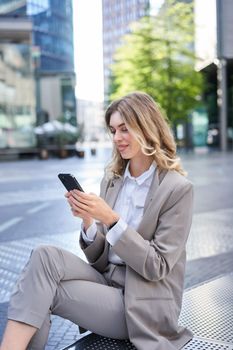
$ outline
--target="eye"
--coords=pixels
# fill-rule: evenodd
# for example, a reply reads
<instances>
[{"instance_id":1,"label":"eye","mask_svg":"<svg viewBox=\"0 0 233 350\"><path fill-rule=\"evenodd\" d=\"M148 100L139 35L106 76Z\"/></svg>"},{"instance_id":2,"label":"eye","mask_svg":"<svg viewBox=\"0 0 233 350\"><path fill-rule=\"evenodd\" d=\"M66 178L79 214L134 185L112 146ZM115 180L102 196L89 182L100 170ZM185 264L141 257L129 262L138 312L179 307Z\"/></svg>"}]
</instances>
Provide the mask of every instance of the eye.
<instances>
[{"instance_id":1,"label":"eye","mask_svg":"<svg viewBox=\"0 0 233 350\"><path fill-rule=\"evenodd\" d=\"M128 129L126 128L122 128L121 131L124 132L128 132Z\"/></svg>"},{"instance_id":2,"label":"eye","mask_svg":"<svg viewBox=\"0 0 233 350\"><path fill-rule=\"evenodd\" d=\"M109 130L111 134L115 134L115 130L111 129L109 129Z\"/></svg>"}]
</instances>

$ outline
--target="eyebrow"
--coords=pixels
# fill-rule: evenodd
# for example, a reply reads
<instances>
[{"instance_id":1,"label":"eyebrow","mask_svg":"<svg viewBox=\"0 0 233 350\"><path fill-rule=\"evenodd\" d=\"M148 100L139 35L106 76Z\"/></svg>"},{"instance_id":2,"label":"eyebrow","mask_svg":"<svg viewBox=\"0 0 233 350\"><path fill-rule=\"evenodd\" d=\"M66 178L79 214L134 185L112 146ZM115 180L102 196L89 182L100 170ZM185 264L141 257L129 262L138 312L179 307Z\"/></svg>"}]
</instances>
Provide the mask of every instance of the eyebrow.
<instances>
[{"instance_id":1,"label":"eyebrow","mask_svg":"<svg viewBox=\"0 0 233 350\"><path fill-rule=\"evenodd\" d=\"M122 123L117 126L118 127L125 126L125 123ZM109 128L116 128L114 126L110 125L109 124Z\"/></svg>"}]
</instances>

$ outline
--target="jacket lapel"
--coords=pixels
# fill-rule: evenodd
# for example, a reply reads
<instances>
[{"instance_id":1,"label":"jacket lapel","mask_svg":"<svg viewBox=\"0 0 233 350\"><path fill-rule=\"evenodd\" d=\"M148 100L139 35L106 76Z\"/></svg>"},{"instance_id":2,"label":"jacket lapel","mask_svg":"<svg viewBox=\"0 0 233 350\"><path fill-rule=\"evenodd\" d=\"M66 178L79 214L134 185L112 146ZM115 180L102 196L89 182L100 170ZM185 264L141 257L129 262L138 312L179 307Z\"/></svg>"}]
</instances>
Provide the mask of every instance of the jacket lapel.
<instances>
[{"instance_id":1,"label":"jacket lapel","mask_svg":"<svg viewBox=\"0 0 233 350\"><path fill-rule=\"evenodd\" d=\"M146 210L147 210L149 205L153 199L155 192L159 186L159 182L158 169L156 169L156 170L149 189L146 197L145 202L143 214L145 214Z\"/></svg>"},{"instance_id":2,"label":"jacket lapel","mask_svg":"<svg viewBox=\"0 0 233 350\"><path fill-rule=\"evenodd\" d=\"M158 172L158 169L156 169L153 179L146 198L144 208L143 217L138 227L137 231L144 237L148 236L147 235L148 224L151 220L151 209L153 205L153 209L154 213L156 212L154 206L156 202L155 200L159 189L159 186L163 180L167 172L166 170L161 170L163 171Z\"/></svg>"},{"instance_id":3,"label":"jacket lapel","mask_svg":"<svg viewBox=\"0 0 233 350\"><path fill-rule=\"evenodd\" d=\"M121 188L123 182L123 178L122 177L120 178L116 178L112 179L107 190L105 200L112 209L115 203L119 192Z\"/></svg>"}]
</instances>

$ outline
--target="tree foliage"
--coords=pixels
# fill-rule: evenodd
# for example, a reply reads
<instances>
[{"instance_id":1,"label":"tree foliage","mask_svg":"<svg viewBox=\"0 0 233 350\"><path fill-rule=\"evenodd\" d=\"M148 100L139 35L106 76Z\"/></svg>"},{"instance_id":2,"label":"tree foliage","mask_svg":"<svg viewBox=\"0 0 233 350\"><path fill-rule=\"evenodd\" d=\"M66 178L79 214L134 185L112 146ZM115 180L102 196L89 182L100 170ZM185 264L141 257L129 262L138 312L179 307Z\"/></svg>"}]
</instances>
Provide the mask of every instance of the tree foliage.
<instances>
[{"instance_id":1,"label":"tree foliage","mask_svg":"<svg viewBox=\"0 0 233 350\"><path fill-rule=\"evenodd\" d=\"M147 16L143 18L138 22L133 24L131 33L124 36L122 45L117 49L112 68L112 74L110 88L110 101L133 91L138 90L146 92L152 96L163 108L171 121L180 120L185 119L191 110L197 105L201 95L203 83L201 73L194 71L194 63L195 59L193 46L194 40L194 32L193 9L192 5L174 0L166 0L159 13L155 16Z\"/></svg>"}]
</instances>

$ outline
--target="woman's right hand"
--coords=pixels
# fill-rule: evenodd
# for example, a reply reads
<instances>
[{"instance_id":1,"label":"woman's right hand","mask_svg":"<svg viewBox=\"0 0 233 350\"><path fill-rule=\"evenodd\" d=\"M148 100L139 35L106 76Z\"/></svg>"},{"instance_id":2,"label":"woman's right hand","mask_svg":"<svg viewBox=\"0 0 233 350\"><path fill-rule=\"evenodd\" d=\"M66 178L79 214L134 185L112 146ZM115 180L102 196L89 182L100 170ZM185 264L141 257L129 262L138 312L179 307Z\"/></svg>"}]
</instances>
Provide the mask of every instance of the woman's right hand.
<instances>
[{"instance_id":1,"label":"woman's right hand","mask_svg":"<svg viewBox=\"0 0 233 350\"><path fill-rule=\"evenodd\" d=\"M93 218L86 214L84 214L77 210L77 205L74 209L75 201L77 201L78 200L74 198L70 192L66 192L65 195L65 196L67 199L69 205L71 209L73 216L78 217L80 217L83 221L85 231L91 226L94 220L93 219ZM72 201L71 199L72 196Z\"/></svg>"}]
</instances>

